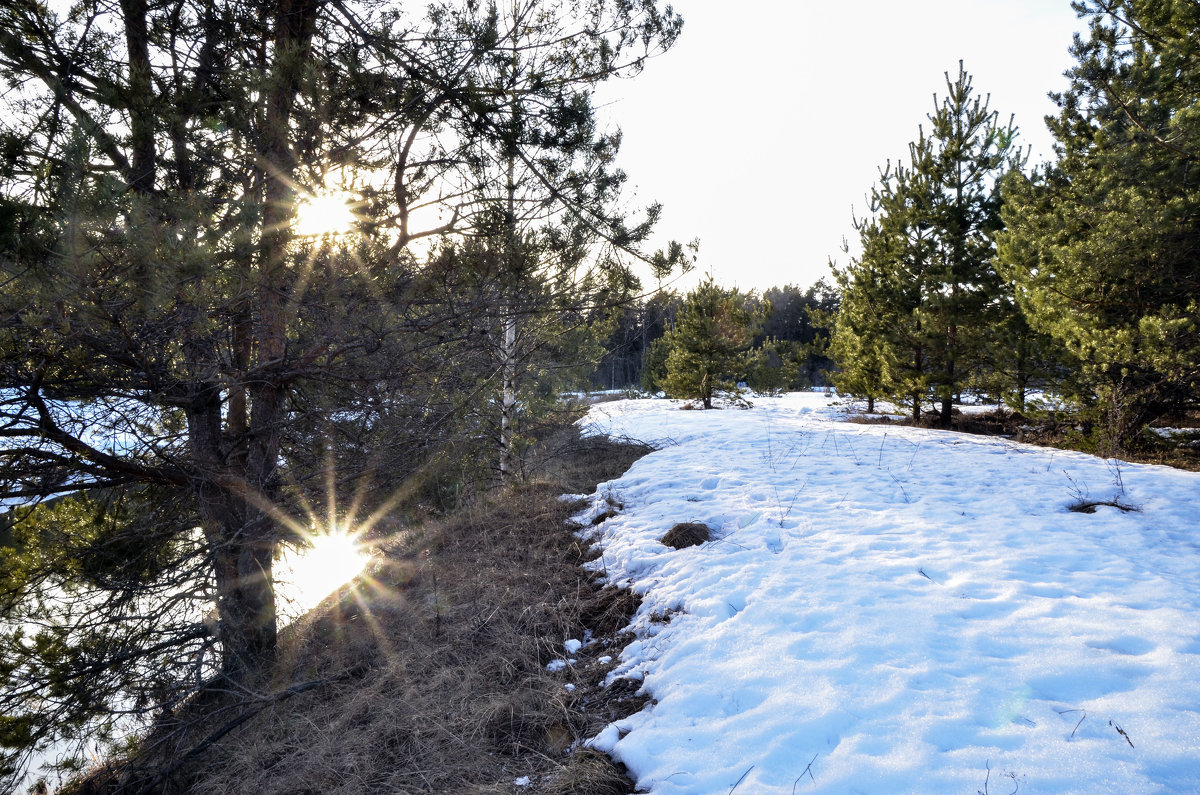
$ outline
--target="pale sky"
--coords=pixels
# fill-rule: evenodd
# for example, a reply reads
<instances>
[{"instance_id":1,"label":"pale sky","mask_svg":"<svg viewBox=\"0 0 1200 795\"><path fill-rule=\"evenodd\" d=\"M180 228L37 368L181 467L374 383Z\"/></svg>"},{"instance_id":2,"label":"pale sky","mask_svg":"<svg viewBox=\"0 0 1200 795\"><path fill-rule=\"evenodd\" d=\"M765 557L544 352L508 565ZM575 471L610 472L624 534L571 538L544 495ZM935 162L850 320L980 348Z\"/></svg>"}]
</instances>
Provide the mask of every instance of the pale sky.
<instances>
[{"instance_id":1,"label":"pale sky","mask_svg":"<svg viewBox=\"0 0 1200 795\"><path fill-rule=\"evenodd\" d=\"M697 271L711 270L719 284L757 290L788 283L806 286L829 274L828 259L847 262L840 248L844 236L855 244L850 212L865 210L865 197L886 160L902 158L933 107L933 94L945 95L945 71L955 75L961 58L978 93L991 95L990 107L1004 120L1014 113L1024 143L1033 147L1032 163L1049 159L1053 150L1042 117L1056 112L1046 93L1064 89L1072 33L1084 26L1064 0L673 0L685 20L683 35L672 50L649 63L640 77L604 86L598 98L624 135L621 159L635 203L661 201L665 207L657 241L702 239ZM695 276L677 285L686 288L696 281Z\"/></svg>"}]
</instances>

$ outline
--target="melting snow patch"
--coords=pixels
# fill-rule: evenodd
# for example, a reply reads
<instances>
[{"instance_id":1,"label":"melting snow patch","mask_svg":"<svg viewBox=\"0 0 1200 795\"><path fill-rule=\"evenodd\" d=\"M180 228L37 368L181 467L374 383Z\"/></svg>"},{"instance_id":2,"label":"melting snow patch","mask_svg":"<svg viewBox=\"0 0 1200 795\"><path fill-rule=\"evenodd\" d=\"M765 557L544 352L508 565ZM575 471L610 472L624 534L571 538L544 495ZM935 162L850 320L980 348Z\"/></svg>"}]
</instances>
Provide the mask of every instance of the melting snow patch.
<instances>
[{"instance_id":1,"label":"melting snow patch","mask_svg":"<svg viewBox=\"0 0 1200 795\"><path fill-rule=\"evenodd\" d=\"M792 394L741 411L685 412L665 401L631 400L594 405L585 420L591 431L644 440L671 438L591 497L594 506L609 492L622 497L621 517L589 528L603 555L591 565L612 584L633 589L642 601L631 627L638 637L622 650L614 675L640 679L652 706L601 731L589 744L626 764L640 791L656 795L807 792L960 793L964 792L1093 793L1200 792L1200 551L1194 530L1200 517L1200 473L1122 463L1000 439L893 426L852 424L821 395ZM667 527L698 520L720 530L718 541L676 553L657 542ZM1105 495L1142 511L1081 514L1062 510L1075 492Z\"/></svg>"}]
</instances>

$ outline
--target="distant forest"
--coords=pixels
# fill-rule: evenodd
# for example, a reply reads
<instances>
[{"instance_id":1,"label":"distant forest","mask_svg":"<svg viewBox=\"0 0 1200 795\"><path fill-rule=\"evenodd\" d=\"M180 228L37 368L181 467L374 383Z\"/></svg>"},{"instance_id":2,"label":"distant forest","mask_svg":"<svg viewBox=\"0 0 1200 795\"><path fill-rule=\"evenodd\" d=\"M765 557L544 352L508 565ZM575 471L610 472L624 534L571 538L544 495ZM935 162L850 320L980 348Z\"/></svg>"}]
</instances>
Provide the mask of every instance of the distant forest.
<instances>
[{"instance_id":1,"label":"distant forest","mask_svg":"<svg viewBox=\"0 0 1200 795\"><path fill-rule=\"evenodd\" d=\"M766 351L767 361L763 366L779 373L767 382L785 390L828 385L827 371L833 363L825 354L830 332L822 319L833 317L837 311L839 299L837 291L825 281L806 288L787 285L741 296L742 302L754 313L764 313L749 336L749 350ZM657 293L622 310L615 319L615 327L603 344L604 352L597 367L589 377L590 386L600 390L628 389L652 391L665 375L665 357L661 341L675 326L687 296L671 291ZM739 374L742 380L753 379L754 365L747 363Z\"/></svg>"}]
</instances>

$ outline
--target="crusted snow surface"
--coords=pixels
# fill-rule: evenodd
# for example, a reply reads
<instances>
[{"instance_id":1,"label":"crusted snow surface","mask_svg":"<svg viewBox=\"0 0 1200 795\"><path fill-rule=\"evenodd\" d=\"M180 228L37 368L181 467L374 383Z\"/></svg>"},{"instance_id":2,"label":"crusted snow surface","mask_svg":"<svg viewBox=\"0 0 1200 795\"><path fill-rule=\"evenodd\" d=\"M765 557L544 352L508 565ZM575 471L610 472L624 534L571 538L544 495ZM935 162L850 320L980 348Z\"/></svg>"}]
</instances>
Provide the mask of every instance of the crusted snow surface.
<instances>
[{"instance_id":1,"label":"crusted snow surface","mask_svg":"<svg viewBox=\"0 0 1200 795\"><path fill-rule=\"evenodd\" d=\"M635 633L612 676L640 679L652 706L603 730L591 743L626 763L641 789L657 795L740 793L1200 793L1200 475L955 433L845 422L845 408L824 394L794 394L758 401L749 410L687 411L666 400L627 400L594 405L581 423L587 432L650 441L658 447L619 479L599 485L582 523L618 505L618 514L587 530L604 553L592 564L612 582L642 594ZM675 551L657 541L674 523L706 522L715 538L700 546ZM1083 501L1106 502L1089 514L1068 510Z\"/></svg>"}]
</instances>

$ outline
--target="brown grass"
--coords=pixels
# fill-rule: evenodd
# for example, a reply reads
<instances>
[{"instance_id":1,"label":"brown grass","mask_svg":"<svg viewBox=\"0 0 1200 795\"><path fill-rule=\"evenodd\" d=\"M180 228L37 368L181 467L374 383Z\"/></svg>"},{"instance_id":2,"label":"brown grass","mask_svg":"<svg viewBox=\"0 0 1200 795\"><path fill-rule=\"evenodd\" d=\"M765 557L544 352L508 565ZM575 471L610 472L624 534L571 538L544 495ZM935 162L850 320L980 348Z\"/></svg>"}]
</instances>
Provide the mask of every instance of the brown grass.
<instances>
[{"instance_id":1,"label":"brown grass","mask_svg":"<svg viewBox=\"0 0 1200 795\"><path fill-rule=\"evenodd\" d=\"M678 550L702 544L711 539L711 529L703 523L685 522L676 524L660 539L660 543Z\"/></svg>"},{"instance_id":2,"label":"brown grass","mask_svg":"<svg viewBox=\"0 0 1200 795\"><path fill-rule=\"evenodd\" d=\"M629 591L600 586L581 563L592 555L567 521L578 507L559 497L565 491L582 491L619 474L645 450L586 440L562 480L518 485L452 517L383 539L369 573L285 632L279 662L261 691L280 695L313 682L325 683L255 707L257 713L194 756L154 792L219 793L449 793L622 794L633 791L632 781L608 757L582 747L581 741L644 705L636 684L620 680L607 689L602 684L612 664L597 661L604 654L615 658L627 639L619 636L639 602ZM176 763L240 713L224 706L171 738L172 745L148 749L136 764L149 770ZM576 662L561 672L546 671L546 663L565 656L564 641L591 631L596 639L572 656ZM127 773L124 787L116 777L80 791L135 792ZM529 775L533 786L517 788L513 781Z\"/></svg>"}]
</instances>

